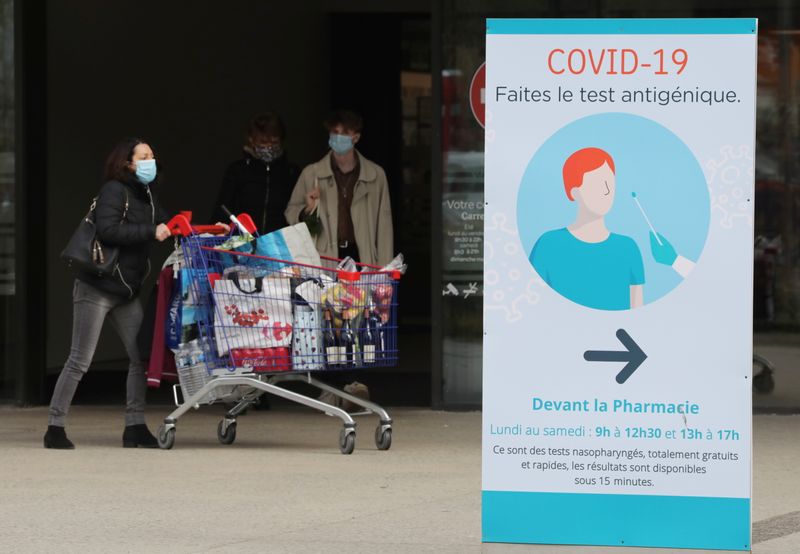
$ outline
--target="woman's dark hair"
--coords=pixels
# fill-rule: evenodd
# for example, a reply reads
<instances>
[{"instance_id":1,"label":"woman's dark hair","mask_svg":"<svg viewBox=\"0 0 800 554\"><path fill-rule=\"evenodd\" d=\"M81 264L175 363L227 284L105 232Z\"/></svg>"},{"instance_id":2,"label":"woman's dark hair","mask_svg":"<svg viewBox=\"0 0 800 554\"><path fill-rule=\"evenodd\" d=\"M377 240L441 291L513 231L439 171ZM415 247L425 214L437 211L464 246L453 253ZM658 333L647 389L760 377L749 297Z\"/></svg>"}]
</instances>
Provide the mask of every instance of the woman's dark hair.
<instances>
[{"instance_id":1,"label":"woman's dark hair","mask_svg":"<svg viewBox=\"0 0 800 554\"><path fill-rule=\"evenodd\" d=\"M140 144L150 144L148 142L138 138L126 138L116 144L106 159L104 171L104 181L117 180L123 180L130 177L133 174L129 167L136 146Z\"/></svg>"},{"instance_id":2,"label":"woman's dark hair","mask_svg":"<svg viewBox=\"0 0 800 554\"><path fill-rule=\"evenodd\" d=\"M356 133L361 133L363 126L363 120L361 116L353 111L343 110L336 110L329 114L326 118L323 123L325 127L329 132L338 125L341 125L346 130L352 131Z\"/></svg>"},{"instance_id":3,"label":"woman's dark hair","mask_svg":"<svg viewBox=\"0 0 800 554\"><path fill-rule=\"evenodd\" d=\"M283 141L286 135L286 131L284 123L281 117L276 112L266 112L253 117L248 125L247 132L247 138L256 138L264 136L268 137L277 136Z\"/></svg>"}]
</instances>

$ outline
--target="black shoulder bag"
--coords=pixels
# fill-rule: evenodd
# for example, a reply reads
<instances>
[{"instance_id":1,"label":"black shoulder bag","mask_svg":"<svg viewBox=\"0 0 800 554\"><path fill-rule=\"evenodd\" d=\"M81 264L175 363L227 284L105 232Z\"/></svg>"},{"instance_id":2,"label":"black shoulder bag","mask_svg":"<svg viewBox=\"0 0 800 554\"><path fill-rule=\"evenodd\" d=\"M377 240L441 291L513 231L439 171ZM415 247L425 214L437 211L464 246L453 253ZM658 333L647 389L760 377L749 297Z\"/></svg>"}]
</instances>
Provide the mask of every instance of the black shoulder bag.
<instances>
[{"instance_id":1,"label":"black shoulder bag","mask_svg":"<svg viewBox=\"0 0 800 554\"><path fill-rule=\"evenodd\" d=\"M95 220L95 212L97 197L95 197L88 212L81 221L60 256L70 269L85 271L100 276L106 276L112 274L117 263L120 247L103 245L97 236ZM124 209L121 224L126 220L129 203L127 193L126 193Z\"/></svg>"}]
</instances>

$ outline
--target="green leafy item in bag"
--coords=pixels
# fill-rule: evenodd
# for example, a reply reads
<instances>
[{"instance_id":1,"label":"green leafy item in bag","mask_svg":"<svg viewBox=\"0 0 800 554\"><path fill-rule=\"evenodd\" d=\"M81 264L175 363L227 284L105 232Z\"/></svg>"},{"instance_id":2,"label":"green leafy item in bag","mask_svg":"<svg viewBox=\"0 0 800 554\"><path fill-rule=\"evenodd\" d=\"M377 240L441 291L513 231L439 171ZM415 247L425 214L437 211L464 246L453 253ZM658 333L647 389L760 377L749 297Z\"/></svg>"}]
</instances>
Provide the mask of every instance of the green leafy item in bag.
<instances>
[{"instance_id":1,"label":"green leafy item in bag","mask_svg":"<svg viewBox=\"0 0 800 554\"><path fill-rule=\"evenodd\" d=\"M316 206L314 210L303 219L306 224L312 237L316 237L320 235L322 231L323 227L321 219L318 212L318 206Z\"/></svg>"}]
</instances>

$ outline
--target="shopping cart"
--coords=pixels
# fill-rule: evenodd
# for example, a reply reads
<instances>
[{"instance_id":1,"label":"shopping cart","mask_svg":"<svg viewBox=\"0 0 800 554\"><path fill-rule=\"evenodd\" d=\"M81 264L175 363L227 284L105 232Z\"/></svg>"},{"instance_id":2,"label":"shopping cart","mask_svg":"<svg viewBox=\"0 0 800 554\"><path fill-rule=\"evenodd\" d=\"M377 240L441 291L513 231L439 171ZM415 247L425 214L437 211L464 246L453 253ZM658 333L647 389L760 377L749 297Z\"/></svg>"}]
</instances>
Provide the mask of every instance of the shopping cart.
<instances>
[{"instance_id":1,"label":"shopping cart","mask_svg":"<svg viewBox=\"0 0 800 554\"><path fill-rule=\"evenodd\" d=\"M753 353L753 386L758 393L767 394L772 393L775 387L775 382L774 378L775 368L771 361L764 356Z\"/></svg>"},{"instance_id":2,"label":"shopping cart","mask_svg":"<svg viewBox=\"0 0 800 554\"><path fill-rule=\"evenodd\" d=\"M187 300L193 314L194 338L177 349L176 362L180 385L175 386L174 392L177 409L167 416L157 432L159 447L169 450L174 445L177 420L191 409L214 403L234 404L218 424L217 435L221 444L232 444L236 438L237 417L266 393L304 405L341 419L344 424L339 436L339 448L343 454L351 454L355 446L356 423L351 414L341 408L284 388L280 384L300 381L354 404L379 418L374 437L378 450L389 450L392 437L392 420L386 410L378 405L328 385L315 378L319 374L396 365L398 359L397 330L398 286L401 273L359 264L361 271L336 270L338 259L322 258L329 267L305 264L219 248L230 239L230 235L200 236L200 232L218 233L220 229L213 226L193 227L185 216L176 216L168 225L180 241L190 286ZM252 233L256 229L248 215L242 214L238 218Z\"/></svg>"}]
</instances>

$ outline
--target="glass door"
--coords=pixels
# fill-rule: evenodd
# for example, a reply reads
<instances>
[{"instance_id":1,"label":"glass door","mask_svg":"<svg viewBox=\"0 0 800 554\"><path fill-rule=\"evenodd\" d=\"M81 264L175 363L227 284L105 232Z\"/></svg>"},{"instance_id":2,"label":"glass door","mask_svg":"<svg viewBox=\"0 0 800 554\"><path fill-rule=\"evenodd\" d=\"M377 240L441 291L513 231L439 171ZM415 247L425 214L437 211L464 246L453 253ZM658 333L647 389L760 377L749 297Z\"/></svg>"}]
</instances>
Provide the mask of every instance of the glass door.
<instances>
[{"instance_id":1,"label":"glass door","mask_svg":"<svg viewBox=\"0 0 800 554\"><path fill-rule=\"evenodd\" d=\"M11 359L13 351L13 306L16 289L15 283L15 101L14 56L14 4L12 0L0 0L0 399L12 398L14 394L15 378L15 366Z\"/></svg>"}]
</instances>

